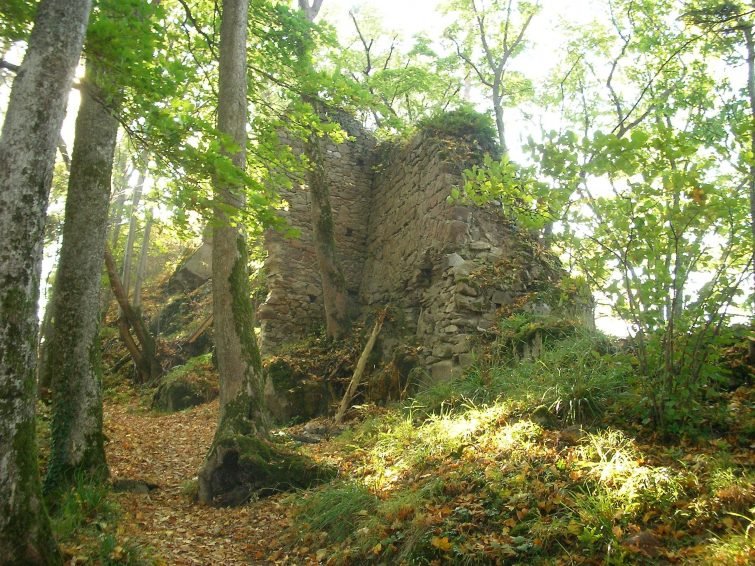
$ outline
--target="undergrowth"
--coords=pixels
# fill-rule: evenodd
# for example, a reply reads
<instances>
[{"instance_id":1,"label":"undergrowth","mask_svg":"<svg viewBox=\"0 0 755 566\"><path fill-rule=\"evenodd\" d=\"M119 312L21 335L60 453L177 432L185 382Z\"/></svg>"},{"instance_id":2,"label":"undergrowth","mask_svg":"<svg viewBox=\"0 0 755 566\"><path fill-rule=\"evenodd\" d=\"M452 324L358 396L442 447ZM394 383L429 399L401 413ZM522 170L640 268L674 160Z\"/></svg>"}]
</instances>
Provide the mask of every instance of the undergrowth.
<instances>
[{"instance_id":1,"label":"undergrowth","mask_svg":"<svg viewBox=\"0 0 755 566\"><path fill-rule=\"evenodd\" d=\"M53 533L68 564L135 565L151 564L148 550L122 537L117 526L121 517L121 510L112 497L109 484L100 482L93 482L82 476L77 476L73 487L57 496L49 505ZM38 403L37 424L39 447L38 455L41 474L45 473L49 450L50 409L43 402Z\"/></svg>"},{"instance_id":2,"label":"undergrowth","mask_svg":"<svg viewBox=\"0 0 755 566\"><path fill-rule=\"evenodd\" d=\"M755 561L755 494L752 452L740 436L751 429L742 407L753 405L752 389L740 389L728 395L730 411L736 411L742 423L726 437L659 443L657 432L643 425L637 409L639 395L631 357L600 334L575 329L546 339L538 359L514 360L513 350L500 340L463 378L421 390L413 400L370 416L328 444L318 447L319 454L340 462L342 481L305 495L295 518L292 550L318 548L317 556L330 564L544 564L567 563L641 564L662 562L745 564Z\"/></svg>"},{"instance_id":3,"label":"undergrowth","mask_svg":"<svg viewBox=\"0 0 755 566\"><path fill-rule=\"evenodd\" d=\"M117 527L121 513L119 507L110 496L109 485L100 483L91 483L79 477L74 487L62 495L51 518L53 531L66 559L66 563L75 564L128 565L143 565L151 563L144 548L122 537Z\"/></svg>"}]
</instances>

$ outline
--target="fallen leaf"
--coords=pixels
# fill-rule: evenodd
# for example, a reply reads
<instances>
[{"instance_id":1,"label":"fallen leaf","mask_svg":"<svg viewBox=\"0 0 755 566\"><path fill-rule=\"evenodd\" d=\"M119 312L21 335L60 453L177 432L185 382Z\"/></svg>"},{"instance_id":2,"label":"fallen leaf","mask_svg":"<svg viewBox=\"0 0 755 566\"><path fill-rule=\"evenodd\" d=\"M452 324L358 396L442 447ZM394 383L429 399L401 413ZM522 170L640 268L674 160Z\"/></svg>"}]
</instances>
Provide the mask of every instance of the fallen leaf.
<instances>
[{"instance_id":1,"label":"fallen leaf","mask_svg":"<svg viewBox=\"0 0 755 566\"><path fill-rule=\"evenodd\" d=\"M433 537L431 540L431 545L436 548L444 552L448 552L452 549L452 545L449 541L448 537Z\"/></svg>"}]
</instances>

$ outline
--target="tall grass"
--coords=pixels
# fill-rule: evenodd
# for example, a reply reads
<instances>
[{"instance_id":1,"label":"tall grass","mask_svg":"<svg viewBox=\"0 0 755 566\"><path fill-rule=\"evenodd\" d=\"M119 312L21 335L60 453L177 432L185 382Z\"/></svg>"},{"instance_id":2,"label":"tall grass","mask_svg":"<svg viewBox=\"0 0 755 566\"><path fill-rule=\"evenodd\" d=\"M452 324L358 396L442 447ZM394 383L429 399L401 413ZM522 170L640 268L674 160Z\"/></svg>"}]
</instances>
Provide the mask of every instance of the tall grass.
<instances>
[{"instance_id":1,"label":"tall grass","mask_svg":"<svg viewBox=\"0 0 755 566\"><path fill-rule=\"evenodd\" d=\"M631 357L614 352L609 340L598 332L577 329L572 335L548 343L537 359L517 361L510 356L496 356L491 361L472 368L462 377L452 382L427 387L418 394L408 408L414 414L430 414L460 408L470 404L482 405L505 401L522 410L543 406L566 424L585 423L599 418L610 405L627 399L634 380Z\"/></svg>"}]
</instances>

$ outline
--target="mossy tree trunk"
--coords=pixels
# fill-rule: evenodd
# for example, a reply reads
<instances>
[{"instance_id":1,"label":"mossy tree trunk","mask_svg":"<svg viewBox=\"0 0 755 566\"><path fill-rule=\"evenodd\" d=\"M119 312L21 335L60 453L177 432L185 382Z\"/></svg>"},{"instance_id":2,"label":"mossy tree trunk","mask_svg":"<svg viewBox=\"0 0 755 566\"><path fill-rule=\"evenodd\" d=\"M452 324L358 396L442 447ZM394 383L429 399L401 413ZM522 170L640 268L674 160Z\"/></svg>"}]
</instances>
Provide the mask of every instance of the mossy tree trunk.
<instances>
[{"instance_id":1,"label":"mossy tree trunk","mask_svg":"<svg viewBox=\"0 0 755 566\"><path fill-rule=\"evenodd\" d=\"M61 558L52 535L48 517L42 501L36 453L35 418L36 383L37 301L46 213L56 148L75 67L80 54L91 7L91 0L43 0L37 7L35 23L23 62L13 84L0 139L0 564L58 564Z\"/></svg>"},{"instance_id":2,"label":"mossy tree trunk","mask_svg":"<svg viewBox=\"0 0 755 566\"><path fill-rule=\"evenodd\" d=\"M52 385L52 427L50 460L44 487L46 492L53 493L71 486L77 474L99 480L106 478L108 473L104 450L102 426L102 400L99 345L98 341L101 277L106 238L114 152L118 130L118 122L112 113L119 104L100 87L107 82L102 66L91 59L87 61L82 100L77 118L74 144L66 203L62 242L53 302L52 331L49 336L44 380ZM108 100L112 109L102 105Z\"/></svg>"},{"instance_id":3,"label":"mossy tree trunk","mask_svg":"<svg viewBox=\"0 0 755 566\"><path fill-rule=\"evenodd\" d=\"M240 227L232 225L224 209L229 206L241 209L245 203L243 188L230 179L219 176L215 178L215 198L221 206L217 206L213 237L212 273L214 333L220 380L220 419L214 440L199 476L199 500L206 504L214 502L224 493L238 488L233 478L227 478L223 470L227 459L238 458L239 447L235 441L238 436L265 437L268 432L268 418L263 405L263 382L261 362L255 337L247 273L247 254L244 234ZM219 72L218 129L236 144L238 150L228 156L236 167L243 171L246 165L246 134L247 112L246 87L246 46L248 11L248 0L224 0L222 11Z\"/></svg>"},{"instance_id":4,"label":"mossy tree trunk","mask_svg":"<svg viewBox=\"0 0 755 566\"><path fill-rule=\"evenodd\" d=\"M254 324L247 270L248 259L244 233L240 228L231 224L224 210L243 207L245 202L243 188L237 178L231 179L218 175L215 180L215 198L218 202L213 232L213 252L212 263L214 332L220 379L220 418L214 439L199 475L199 503L217 505L237 505L245 502L253 491L274 491L307 485L331 476L330 470L319 468L300 456L283 452L267 440L270 419L263 401L264 382L260 356L254 332ZM246 163L245 151L247 114L246 87L246 36L249 0L224 0L221 27L219 78L218 129L233 141L238 150L228 155L235 167L243 171Z\"/></svg>"}]
</instances>

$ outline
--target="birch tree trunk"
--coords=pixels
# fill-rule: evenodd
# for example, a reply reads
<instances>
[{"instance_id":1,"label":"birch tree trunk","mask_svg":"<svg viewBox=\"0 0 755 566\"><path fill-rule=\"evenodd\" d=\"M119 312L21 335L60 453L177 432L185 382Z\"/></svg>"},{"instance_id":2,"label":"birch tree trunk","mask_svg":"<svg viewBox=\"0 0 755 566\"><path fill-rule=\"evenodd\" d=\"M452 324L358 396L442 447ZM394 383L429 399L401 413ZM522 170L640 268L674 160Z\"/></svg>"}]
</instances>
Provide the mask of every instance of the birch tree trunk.
<instances>
[{"instance_id":1,"label":"birch tree trunk","mask_svg":"<svg viewBox=\"0 0 755 566\"><path fill-rule=\"evenodd\" d=\"M58 564L62 561L50 530L49 520L42 500L36 455L35 414L35 381L38 290L41 266L43 236L56 147L64 115L74 70L80 55L91 6L91 0L42 0L37 9L35 23L24 60L14 81L0 138L0 535L0 564Z\"/></svg>"},{"instance_id":2,"label":"birch tree trunk","mask_svg":"<svg viewBox=\"0 0 755 566\"><path fill-rule=\"evenodd\" d=\"M103 66L91 60L87 62L81 103L76 122L75 138L66 203L63 236L53 299L53 324L47 348L46 377L52 388L52 439L50 460L44 487L46 492L53 493L71 486L77 473L95 479L105 479L108 473L103 444L99 333L100 291L111 188L113 157L119 125L112 113L115 109L106 108L103 103L108 97L102 86L108 81Z\"/></svg>"}]
</instances>

